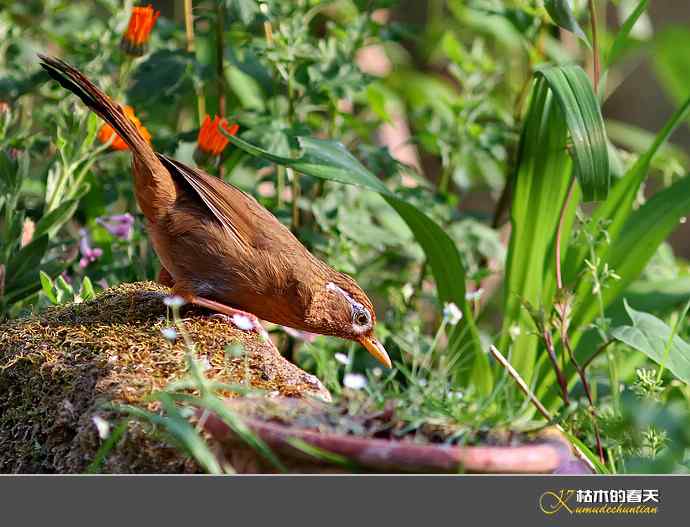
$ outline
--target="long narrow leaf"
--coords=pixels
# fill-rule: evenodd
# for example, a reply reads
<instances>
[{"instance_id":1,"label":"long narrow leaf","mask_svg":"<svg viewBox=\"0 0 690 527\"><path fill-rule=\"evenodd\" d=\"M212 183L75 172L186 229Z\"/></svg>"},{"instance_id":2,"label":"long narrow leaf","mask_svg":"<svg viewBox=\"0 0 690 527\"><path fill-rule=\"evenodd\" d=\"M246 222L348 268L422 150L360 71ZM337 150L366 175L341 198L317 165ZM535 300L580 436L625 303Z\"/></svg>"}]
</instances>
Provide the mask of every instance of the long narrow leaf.
<instances>
[{"instance_id":1,"label":"long narrow leaf","mask_svg":"<svg viewBox=\"0 0 690 527\"><path fill-rule=\"evenodd\" d=\"M600 204L592 216L592 221L608 221L608 234L613 243L617 243L618 238L623 234L623 230L632 212L632 205L641 185L648 173L651 161L661 147L678 125L682 123L690 111L690 98L684 105L677 111L659 133L652 145L614 186L605 202ZM574 322L587 324L592 321L591 300L591 293L592 285L591 280L579 278L584 267L584 261L587 256L587 247L577 246L569 249L565 264L565 274L567 283L574 283L578 281L576 292L577 307L574 313ZM618 269L606 254L609 250L608 246L599 249L598 256L608 263L623 279L626 284L637 278L639 265L633 267L629 265L626 269ZM626 275L627 271L637 273L633 276Z\"/></svg>"},{"instance_id":2,"label":"long narrow leaf","mask_svg":"<svg viewBox=\"0 0 690 527\"><path fill-rule=\"evenodd\" d=\"M417 208L396 196L373 174L368 170L338 142L302 137L298 139L302 152L299 158L287 158L270 153L237 137L225 134L230 141L250 154L282 165L291 167L299 172L315 177L359 186L379 193L398 213L407 224L425 253L437 286L440 302L454 302L464 312L463 323L450 335L449 350L453 353L468 351L474 354L472 371L464 376L465 382L470 381L484 393L488 393L492 385L492 378L487 357L482 351L472 312L465 298L465 272L462 260L453 241L443 229Z\"/></svg>"},{"instance_id":3,"label":"long narrow leaf","mask_svg":"<svg viewBox=\"0 0 690 527\"><path fill-rule=\"evenodd\" d=\"M577 176L585 201L594 201L606 198L609 190L610 178L608 151L605 128L598 101L587 76L578 65L541 67L537 71L537 75L542 76L559 102L566 121L572 144L572 152Z\"/></svg>"},{"instance_id":4,"label":"long narrow leaf","mask_svg":"<svg viewBox=\"0 0 690 527\"><path fill-rule=\"evenodd\" d=\"M660 245L678 225L681 218L690 214L690 174L651 197L642 207L632 213L619 234L612 242L605 255L605 260L622 279L612 282L603 292L604 304L608 305L619 296L626 287L640 275ZM583 301L576 315L577 324L586 324L595 318L598 310L591 293L583 295Z\"/></svg>"},{"instance_id":5,"label":"long narrow leaf","mask_svg":"<svg viewBox=\"0 0 690 527\"><path fill-rule=\"evenodd\" d=\"M538 337L532 334L533 326L522 306L524 302L548 312L551 308L555 289L555 254L554 243L561 207L564 202L570 180L575 174L580 185L576 188L565 217L563 236L564 247L567 242L581 188L589 199L605 198L609 184L609 168L606 136L598 102L589 81L580 67L570 65L554 67L545 67L538 70L532 92L530 104L521 137L511 214L512 230L506 266L506 309L500 348L506 350L510 341L509 330L516 326L520 329L520 334L513 343L511 355L514 366L527 381L531 381L537 353ZM572 158L567 149L568 136L571 140Z\"/></svg>"},{"instance_id":6,"label":"long narrow leaf","mask_svg":"<svg viewBox=\"0 0 690 527\"><path fill-rule=\"evenodd\" d=\"M549 15L557 25L573 33L590 47L591 46L586 35L578 23L571 9L569 0L545 0L544 5Z\"/></svg>"},{"instance_id":7,"label":"long narrow leaf","mask_svg":"<svg viewBox=\"0 0 690 527\"><path fill-rule=\"evenodd\" d=\"M625 47L632 29L637 21L647 8L649 0L641 0L631 14L627 18L619 30L609 51L607 59L607 66L610 67L618 58Z\"/></svg>"}]
</instances>

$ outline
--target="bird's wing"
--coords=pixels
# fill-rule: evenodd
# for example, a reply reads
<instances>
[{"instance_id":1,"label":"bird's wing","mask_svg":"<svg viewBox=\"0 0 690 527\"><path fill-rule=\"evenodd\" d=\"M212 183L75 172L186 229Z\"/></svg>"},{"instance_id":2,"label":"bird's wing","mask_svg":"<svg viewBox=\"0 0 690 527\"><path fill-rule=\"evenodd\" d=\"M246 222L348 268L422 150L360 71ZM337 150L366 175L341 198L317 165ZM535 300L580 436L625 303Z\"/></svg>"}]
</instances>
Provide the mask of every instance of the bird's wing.
<instances>
[{"instance_id":1,"label":"bird's wing","mask_svg":"<svg viewBox=\"0 0 690 527\"><path fill-rule=\"evenodd\" d=\"M253 246L256 233L256 223L252 215L252 209L260 205L250 196L241 190L224 182L220 179L209 175L200 170L188 166L180 162L161 154L157 154L162 163L168 169L175 180L186 183L194 191L211 213L229 232L237 241L247 246Z\"/></svg>"}]
</instances>

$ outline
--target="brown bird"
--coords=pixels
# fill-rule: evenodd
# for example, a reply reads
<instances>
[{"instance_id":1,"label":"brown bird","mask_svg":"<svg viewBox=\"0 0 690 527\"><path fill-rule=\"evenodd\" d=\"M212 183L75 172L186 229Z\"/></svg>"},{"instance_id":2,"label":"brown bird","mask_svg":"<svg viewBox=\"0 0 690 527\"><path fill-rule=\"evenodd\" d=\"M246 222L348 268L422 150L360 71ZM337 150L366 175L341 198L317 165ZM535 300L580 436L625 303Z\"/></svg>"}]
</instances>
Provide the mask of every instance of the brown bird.
<instances>
[{"instance_id":1,"label":"brown bird","mask_svg":"<svg viewBox=\"0 0 690 527\"><path fill-rule=\"evenodd\" d=\"M161 275L185 301L229 316L242 315L251 317L259 329L257 317L278 324L315 333L334 336L359 342L384 365L391 368L391 362L383 346L374 336L376 317L371 301L351 277L335 270L312 255L289 230L251 196L219 179L155 151L121 107L98 88L78 70L60 59L39 55L42 67L61 85L75 94L115 130L132 152L132 167L137 201L147 221L147 229L162 266Z\"/></svg>"}]
</instances>

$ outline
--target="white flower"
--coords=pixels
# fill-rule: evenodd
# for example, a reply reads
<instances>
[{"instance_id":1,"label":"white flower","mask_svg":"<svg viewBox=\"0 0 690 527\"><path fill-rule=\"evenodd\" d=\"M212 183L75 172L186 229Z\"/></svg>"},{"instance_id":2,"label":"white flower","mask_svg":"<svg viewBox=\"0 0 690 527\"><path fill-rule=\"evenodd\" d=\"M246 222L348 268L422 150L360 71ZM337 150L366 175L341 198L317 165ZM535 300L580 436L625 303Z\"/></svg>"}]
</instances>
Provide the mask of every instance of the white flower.
<instances>
[{"instance_id":1,"label":"white flower","mask_svg":"<svg viewBox=\"0 0 690 527\"><path fill-rule=\"evenodd\" d=\"M359 390L364 388L367 384L367 380L363 375L356 373L349 373L344 376L343 383L345 387L355 390Z\"/></svg>"},{"instance_id":2,"label":"white flower","mask_svg":"<svg viewBox=\"0 0 690 527\"><path fill-rule=\"evenodd\" d=\"M342 353L335 353L334 358L335 356L336 361L340 362L341 364L346 365L350 364L350 360L348 356Z\"/></svg>"},{"instance_id":3,"label":"white flower","mask_svg":"<svg viewBox=\"0 0 690 527\"><path fill-rule=\"evenodd\" d=\"M510 326L509 330L509 334L512 340L514 340L518 338L519 337L521 333L521 329L519 325L518 324L514 324Z\"/></svg>"},{"instance_id":4,"label":"white flower","mask_svg":"<svg viewBox=\"0 0 690 527\"><path fill-rule=\"evenodd\" d=\"M408 283L406 283L401 290L405 301L407 303L414 293L414 288L412 284Z\"/></svg>"},{"instance_id":5,"label":"white flower","mask_svg":"<svg viewBox=\"0 0 690 527\"><path fill-rule=\"evenodd\" d=\"M92 416L92 421L97 428L98 434L101 440L105 440L109 436L110 430L110 425L108 421L97 415Z\"/></svg>"},{"instance_id":6,"label":"white flower","mask_svg":"<svg viewBox=\"0 0 690 527\"><path fill-rule=\"evenodd\" d=\"M374 377L379 378L382 376L383 372L383 370L382 369L378 367L374 367L372 370L372 375L373 373Z\"/></svg>"},{"instance_id":7,"label":"white flower","mask_svg":"<svg viewBox=\"0 0 690 527\"><path fill-rule=\"evenodd\" d=\"M198 361L202 370L202 371L206 371L210 369L211 365L209 360L207 356L204 356Z\"/></svg>"},{"instance_id":8,"label":"white flower","mask_svg":"<svg viewBox=\"0 0 690 527\"><path fill-rule=\"evenodd\" d=\"M184 305L185 303L182 297L176 295L174 296L166 296L163 301L166 306L171 307L180 307Z\"/></svg>"},{"instance_id":9,"label":"white flower","mask_svg":"<svg viewBox=\"0 0 690 527\"><path fill-rule=\"evenodd\" d=\"M176 340L177 336L177 332L174 328L170 327L161 330L162 335L168 340L168 341L173 342Z\"/></svg>"},{"instance_id":10,"label":"white flower","mask_svg":"<svg viewBox=\"0 0 690 527\"><path fill-rule=\"evenodd\" d=\"M463 317L462 311L459 309L455 303L446 303L443 310L443 314L444 320L448 323L452 325L456 325Z\"/></svg>"},{"instance_id":11,"label":"white flower","mask_svg":"<svg viewBox=\"0 0 690 527\"><path fill-rule=\"evenodd\" d=\"M237 314L232 316L232 321L236 327L242 330L249 331L254 329L254 324L250 318L244 315L239 315Z\"/></svg>"},{"instance_id":12,"label":"white flower","mask_svg":"<svg viewBox=\"0 0 690 527\"><path fill-rule=\"evenodd\" d=\"M480 288L475 291L466 293L465 297L467 301L476 301L480 299L484 292L483 288Z\"/></svg>"}]
</instances>

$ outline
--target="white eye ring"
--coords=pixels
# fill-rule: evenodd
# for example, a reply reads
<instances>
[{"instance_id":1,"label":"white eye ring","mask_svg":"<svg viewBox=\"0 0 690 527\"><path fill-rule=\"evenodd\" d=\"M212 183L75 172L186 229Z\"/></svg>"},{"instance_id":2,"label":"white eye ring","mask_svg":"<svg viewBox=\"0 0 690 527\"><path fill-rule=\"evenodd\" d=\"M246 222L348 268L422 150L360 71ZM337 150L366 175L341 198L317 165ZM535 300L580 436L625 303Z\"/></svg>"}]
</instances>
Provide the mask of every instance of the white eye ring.
<instances>
[{"instance_id":1,"label":"white eye ring","mask_svg":"<svg viewBox=\"0 0 690 527\"><path fill-rule=\"evenodd\" d=\"M366 308L360 308L356 309L353 309L353 325L357 327L369 327L371 323L371 316Z\"/></svg>"}]
</instances>

